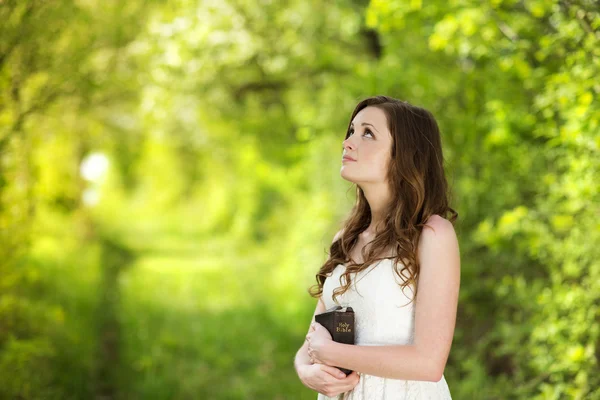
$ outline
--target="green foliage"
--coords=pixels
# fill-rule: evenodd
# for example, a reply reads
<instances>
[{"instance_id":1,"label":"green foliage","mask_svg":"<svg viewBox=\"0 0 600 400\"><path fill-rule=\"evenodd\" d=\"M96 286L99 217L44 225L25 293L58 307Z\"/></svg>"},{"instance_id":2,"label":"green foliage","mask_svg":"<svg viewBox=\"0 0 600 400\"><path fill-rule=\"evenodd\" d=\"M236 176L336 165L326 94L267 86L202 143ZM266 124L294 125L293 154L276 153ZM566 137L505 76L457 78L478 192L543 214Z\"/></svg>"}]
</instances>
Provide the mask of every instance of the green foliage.
<instances>
[{"instance_id":1,"label":"green foliage","mask_svg":"<svg viewBox=\"0 0 600 400\"><path fill-rule=\"evenodd\" d=\"M94 1L39 2L31 0L0 3L0 219L0 398L47 399L88 398L314 398L315 393L303 387L292 367L292 358L302 342L315 304L305 291L326 256L325 251L353 199L348 184L339 177L341 145L352 108L365 95L387 94L430 109L439 121L458 220L462 265L461 292L456 332L445 375L455 399L599 399L600 319L600 183L600 89L595 78L600 75L600 15L594 1L410 1L332 2L200 1L103 3ZM94 153L105 155L109 169L99 178L86 178L81 169Z\"/></svg>"},{"instance_id":2,"label":"green foliage","mask_svg":"<svg viewBox=\"0 0 600 400\"><path fill-rule=\"evenodd\" d=\"M459 346L451 356L465 364L455 378L478 374L465 359L475 359L491 380L480 385L459 387L454 391L461 398L472 398L483 395L488 398L598 398L600 383L593 372L598 366L600 340L594 322L600 318L598 307L598 265L600 231L597 219L600 201L600 167L598 125L600 109L592 100L599 95L594 78L600 71L598 44L600 16L591 3L541 2L516 3L499 1L485 4L466 1L447 8L430 3L421 10L390 9L373 2L370 13L382 21L381 28L402 49L407 43L389 27L405 26L409 20L422 25L421 15L431 16L431 22L421 29L428 31L428 49L455 58L457 63L445 66L448 76L457 76L452 95L463 108L458 124L470 119L479 121L475 126L468 124L473 141L453 150L461 152L461 160L451 160L459 176L456 188L461 198L476 196L473 208L458 207L464 211L462 245L466 285L462 287L461 302L472 306L461 308L457 336L467 344L479 337L485 344L481 351L474 351L468 346ZM475 322L485 329L472 334L465 330ZM453 124L445 130L451 137L457 127ZM447 115L440 109L436 114L445 122ZM449 101L436 95L441 103Z\"/></svg>"}]
</instances>

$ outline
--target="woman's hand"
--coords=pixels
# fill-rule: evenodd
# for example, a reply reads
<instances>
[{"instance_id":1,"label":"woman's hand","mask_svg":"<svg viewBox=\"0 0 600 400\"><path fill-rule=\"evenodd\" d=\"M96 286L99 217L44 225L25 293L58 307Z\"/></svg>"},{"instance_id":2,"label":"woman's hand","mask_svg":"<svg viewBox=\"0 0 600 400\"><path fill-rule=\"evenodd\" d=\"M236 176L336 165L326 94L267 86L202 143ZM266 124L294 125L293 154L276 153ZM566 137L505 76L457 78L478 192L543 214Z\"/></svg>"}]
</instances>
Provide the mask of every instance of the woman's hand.
<instances>
[{"instance_id":1,"label":"woman's hand","mask_svg":"<svg viewBox=\"0 0 600 400\"><path fill-rule=\"evenodd\" d=\"M351 390L356 386L359 381L359 374L355 371L346 376L340 369L326 364L324 355L328 347L334 343L330 334L327 329L317 322L312 323L306 338L308 346L308 354L313 364L303 366L300 376L301 381L308 387L316 391L329 397L333 397L337 395Z\"/></svg>"},{"instance_id":2,"label":"woman's hand","mask_svg":"<svg viewBox=\"0 0 600 400\"><path fill-rule=\"evenodd\" d=\"M298 370L300 379L305 386L329 397L333 397L345 392L352 390L359 382L359 376L355 370L346 376L342 371L335 367L317 363L315 364L308 364L304 365Z\"/></svg>"},{"instance_id":3,"label":"woman's hand","mask_svg":"<svg viewBox=\"0 0 600 400\"><path fill-rule=\"evenodd\" d=\"M306 338L308 345L308 353L313 363L327 364L325 359L325 355L328 349L334 342L331 335L326 328L317 322L313 322L310 327L309 332L306 336Z\"/></svg>"}]
</instances>

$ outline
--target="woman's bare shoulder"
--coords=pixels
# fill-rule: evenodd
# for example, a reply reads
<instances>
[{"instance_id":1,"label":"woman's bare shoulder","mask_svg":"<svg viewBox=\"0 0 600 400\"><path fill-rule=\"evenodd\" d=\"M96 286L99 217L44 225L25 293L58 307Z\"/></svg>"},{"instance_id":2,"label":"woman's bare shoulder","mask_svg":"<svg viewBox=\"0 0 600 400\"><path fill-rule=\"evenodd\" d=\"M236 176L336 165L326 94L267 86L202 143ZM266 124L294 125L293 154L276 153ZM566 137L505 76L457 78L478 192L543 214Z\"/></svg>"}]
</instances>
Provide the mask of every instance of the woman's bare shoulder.
<instances>
[{"instance_id":1,"label":"woman's bare shoulder","mask_svg":"<svg viewBox=\"0 0 600 400\"><path fill-rule=\"evenodd\" d=\"M334 243L342 236L344 229L343 227L342 229L341 229L335 234L333 239L332 242L333 243Z\"/></svg>"},{"instance_id":2,"label":"woman's bare shoulder","mask_svg":"<svg viewBox=\"0 0 600 400\"><path fill-rule=\"evenodd\" d=\"M431 229L424 229L421 236L421 241L426 240L445 240L456 240L456 233L453 224L448 220L436 214L432 214L428 219L425 226Z\"/></svg>"},{"instance_id":3,"label":"woman's bare shoulder","mask_svg":"<svg viewBox=\"0 0 600 400\"><path fill-rule=\"evenodd\" d=\"M445 234L454 234L454 227L452 223L448 220L437 214L432 214L428 219L425 224L425 226L432 229L423 230L424 235L426 231L430 232L428 234L438 235L440 234L444 235Z\"/></svg>"}]
</instances>

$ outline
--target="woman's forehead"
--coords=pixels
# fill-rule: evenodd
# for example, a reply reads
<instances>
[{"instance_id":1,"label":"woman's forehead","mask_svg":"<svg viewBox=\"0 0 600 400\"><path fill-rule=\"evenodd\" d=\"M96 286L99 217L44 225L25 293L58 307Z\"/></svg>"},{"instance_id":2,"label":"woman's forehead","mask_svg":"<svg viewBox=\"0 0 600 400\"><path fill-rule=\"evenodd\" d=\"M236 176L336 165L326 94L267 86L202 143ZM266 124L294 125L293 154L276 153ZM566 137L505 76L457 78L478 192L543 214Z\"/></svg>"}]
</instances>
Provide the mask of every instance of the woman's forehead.
<instances>
[{"instance_id":1,"label":"woman's forehead","mask_svg":"<svg viewBox=\"0 0 600 400\"><path fill-rule=\"evenodd\" d=\"M353 120L353 124L365 122L372 123L377 127L378 127L377 123L381 124L385 124L387 119L384 111L379 108L371 106L368 106L357 113Z\"/></svg>"}]
</instances>

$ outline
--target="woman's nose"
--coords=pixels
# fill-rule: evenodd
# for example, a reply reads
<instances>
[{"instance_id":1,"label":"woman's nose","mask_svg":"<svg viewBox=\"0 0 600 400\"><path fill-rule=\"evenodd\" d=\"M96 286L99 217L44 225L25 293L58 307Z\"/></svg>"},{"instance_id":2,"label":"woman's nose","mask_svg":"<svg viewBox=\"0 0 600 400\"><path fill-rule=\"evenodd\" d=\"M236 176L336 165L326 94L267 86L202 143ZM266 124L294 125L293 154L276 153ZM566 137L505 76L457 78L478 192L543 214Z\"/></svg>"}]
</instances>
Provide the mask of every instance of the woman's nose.
<instances>
[{"instance_id":1,"label":"woman's nose","mask_svg":"<svg viewBox=\"0 0 600 400\"><path fill-rule=\"evenodd\" d=\"M351 142L349 138L343 141L343 150L348 150L346 149L352 150L354 149L354 145Z\"/></svg>"}]
</instances>

